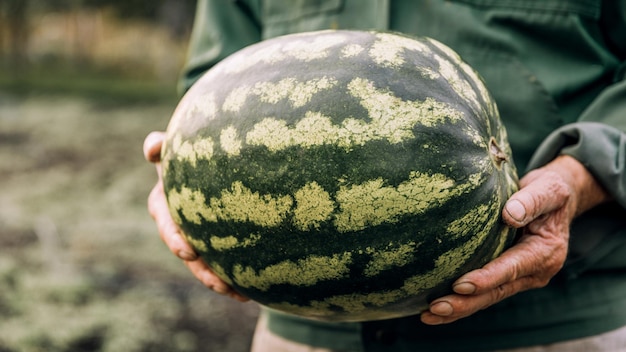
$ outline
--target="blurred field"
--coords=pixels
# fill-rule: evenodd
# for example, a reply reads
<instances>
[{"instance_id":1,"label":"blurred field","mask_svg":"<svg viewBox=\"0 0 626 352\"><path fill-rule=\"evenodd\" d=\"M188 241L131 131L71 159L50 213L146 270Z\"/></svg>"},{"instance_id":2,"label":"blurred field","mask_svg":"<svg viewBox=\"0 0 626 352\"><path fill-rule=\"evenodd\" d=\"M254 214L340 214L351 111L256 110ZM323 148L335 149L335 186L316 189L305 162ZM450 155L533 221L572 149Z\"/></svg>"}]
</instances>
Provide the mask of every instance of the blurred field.
<instances>
[{"instance_id":1,"label":"blurred field","mask_svg":"<svg viewBox=\"0 0 626 352\"><path fill-rule=\"evenodd\" d=\"M152 2L119 0L0 0L0 352L157 351L199 351L240 352L248 350L258 310L254 304L241 304L215 294L202 286L160 240L154 223L147 212L146 199L156 179L154 168L142 159L142 140L151 130L164 130L178 99L174 85L183 62L193 14L194 0L157 0Z\"/></svg>"},{"instance_id":2,"label":"blurred field","mask_svg":"<svg viewBox=\"0 0 626 352\"><path fill-rule=\"evenodd\" d=\"M68 73L60 69L51 74L32 73L16 79L0 75L0 351L247 351L258 310L254 303L241 304L219 296L204 288L168 250L158 237L155 226L146 209L146 198L156 178L153 167L143 160L141 148L144 137L152 130L163 130L177 102L173 84L116 79L107 75L93 76L78 72Z\"/></svg>"}]
</instances>

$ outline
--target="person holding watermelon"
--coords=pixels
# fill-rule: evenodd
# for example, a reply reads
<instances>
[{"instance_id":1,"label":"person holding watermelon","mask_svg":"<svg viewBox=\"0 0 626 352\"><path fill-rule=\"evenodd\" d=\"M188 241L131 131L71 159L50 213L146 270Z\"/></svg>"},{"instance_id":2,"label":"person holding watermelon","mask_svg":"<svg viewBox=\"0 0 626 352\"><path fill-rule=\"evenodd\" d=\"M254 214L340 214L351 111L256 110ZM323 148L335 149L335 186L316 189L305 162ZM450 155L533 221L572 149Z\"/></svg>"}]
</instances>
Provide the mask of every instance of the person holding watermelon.
<instances>
[{"instance_id":1,"label":"person holding watermelon","mask_svg":"<svg viewBox=\"0 0 626 352\"><path fill-rule=\"evenodd\" d=\"M253 351L485 351L626 351L626 0L569 1L565 0L519 1L473 0L441 1L383 0L251 1L199 0L190 49L190 57L181 82L181 91L186 91L205 71L230 54L250 44L284 34L332 28L388 30L435 38L453 49L481 74L497 103L507 129L517 168L521 171L520 190L509 199L502 214L503 220L523 233L512 247L483 267L461 276L453 285L454 293L434 300L420 316L359 323L325 323L263 311L254 340ZM149 209L166 244L207 288L241 301L247 300L218 278L185 241L170 216L160 177L149 198ZM158 173L163 133L154 131L144 141L144 153L147 160L156 164Z\"/></svg>"}]
</instances>

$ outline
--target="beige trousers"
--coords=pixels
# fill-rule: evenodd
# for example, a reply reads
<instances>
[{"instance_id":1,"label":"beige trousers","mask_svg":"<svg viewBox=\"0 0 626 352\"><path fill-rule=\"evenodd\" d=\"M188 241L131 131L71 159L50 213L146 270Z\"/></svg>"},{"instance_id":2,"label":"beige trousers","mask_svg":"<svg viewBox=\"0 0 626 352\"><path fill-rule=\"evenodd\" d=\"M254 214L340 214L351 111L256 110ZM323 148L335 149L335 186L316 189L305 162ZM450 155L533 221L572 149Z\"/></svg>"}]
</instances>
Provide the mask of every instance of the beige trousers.
<instances>
[{"instance_id":1,"label":"beige trousers","mask_svg":"<svg viewBox=\"0 0 626 352\"><path fill-rule=\"evenodd\" d=\"M590 337L542 346L493 351L496 352L626 352L626 326L622 328L603 334ZM334 352L328 349L312 347L287 340L270 332L267 327L266 319L262 315L257 325L252 345L251 352Z\"/></svg>"}]
</instances>

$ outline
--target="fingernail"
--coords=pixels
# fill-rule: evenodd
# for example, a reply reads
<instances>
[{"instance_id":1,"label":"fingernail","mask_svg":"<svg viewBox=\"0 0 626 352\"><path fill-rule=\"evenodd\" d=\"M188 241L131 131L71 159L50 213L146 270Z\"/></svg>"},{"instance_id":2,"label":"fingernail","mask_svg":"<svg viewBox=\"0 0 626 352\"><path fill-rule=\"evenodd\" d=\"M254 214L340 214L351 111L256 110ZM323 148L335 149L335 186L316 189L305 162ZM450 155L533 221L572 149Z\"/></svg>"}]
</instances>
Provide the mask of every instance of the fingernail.
<instances>
[{"instance_id":1,"label":"fingernail","mask_svg":"<svg viewBox=\"0 0 626 352\"><path fill-rule=\"evenodd\" d=\"M521 221L520 222L524 220L526 216L526 211L523 205L520 201L516 200L511 200L506 204L505 209L510 216L517 221Z\"/></svg>"},{"instance_id":2,"label":"fingernail","mask_svg":"<svg viewBox=\"0 0 626 352\"><path fill-rule=\"evenodd\" d=\"M477 287L473 284L468 282L463 282L453 285L453 291L459 294L463 294L467 295L475 293Z\"/></svg>"},{"instance_id":3,"label":"fingernail","mask_svg":"<svg viewBox=\"0 0 626 352\"><path fill-rule=\"evenodd\" d=\"M453 312L453 308L451 304L447 302L443 301L442 302L438 302L434 304L430 307L430 312L437 315L442 316L448 316L452 314Z\"/></svg>"},{"instance_id":4,"label":"fingernail","mask_svg":"<svg viewBox=\"0 0 626 352\"><path fill-rule=\"evenodd\" d=\"M197 254L195 253L184 250L182 250L178 252L178 257L184 260L188 261L192 261L197 259Z\"/></svg>"}]
</instances>

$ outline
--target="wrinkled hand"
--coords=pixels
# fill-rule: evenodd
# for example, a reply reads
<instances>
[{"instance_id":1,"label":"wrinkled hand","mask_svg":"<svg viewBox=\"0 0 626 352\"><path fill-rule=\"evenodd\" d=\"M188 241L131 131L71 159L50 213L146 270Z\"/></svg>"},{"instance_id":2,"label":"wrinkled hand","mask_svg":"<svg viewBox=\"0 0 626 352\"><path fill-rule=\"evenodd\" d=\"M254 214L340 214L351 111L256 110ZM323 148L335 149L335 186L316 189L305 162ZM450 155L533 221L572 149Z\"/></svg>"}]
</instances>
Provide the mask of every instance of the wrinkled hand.
<instances>
[{"instance_id":1,"label":"wrinkled hand","mask_svg":"<svg viewBox=\"0 0 626 352\"><path fill-rule=\"evenodd\" d=\"M429 310L421 314L422 323L433 325L449 323L473 314L519 292L545 286L562 267L567 255L570 224L574 217L598 204L608 200L609 196L582 164L568 156L560 156L545 167L532 171L520 180L520 190L511 196L507 202L502 214L504 221L515 228L524 228L518 242L495 259L481 268L470 272L459 278L453 285L454 294L442 297L431 302Z\"/></svg>"},{"instance_id":2,"label":"wrinkled hand","mask_svg":"<svg viewBox=\"0 0 626 352\"><path fill-rule=\"evenodd\" d=\"M194 275L198 279L207 287L218 293L229 296L242 302L249 300L236 292L229 286L215 275L202 259L199 258L191 246L185 241L183 236L178 227L174 222L169 212L163 187L160 160L160 154L162 143L164 139L164 133L160 132L152 132L146 137L143 147L144 156L146 160L155 164L158 176L158 180L151 192L148 199L148 208L151 215L155 221L159 232L162 239L172 252L180 258Z\"/></svg>"}]
</instances>

